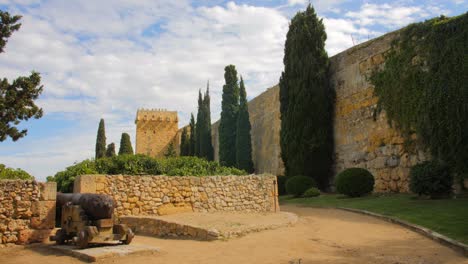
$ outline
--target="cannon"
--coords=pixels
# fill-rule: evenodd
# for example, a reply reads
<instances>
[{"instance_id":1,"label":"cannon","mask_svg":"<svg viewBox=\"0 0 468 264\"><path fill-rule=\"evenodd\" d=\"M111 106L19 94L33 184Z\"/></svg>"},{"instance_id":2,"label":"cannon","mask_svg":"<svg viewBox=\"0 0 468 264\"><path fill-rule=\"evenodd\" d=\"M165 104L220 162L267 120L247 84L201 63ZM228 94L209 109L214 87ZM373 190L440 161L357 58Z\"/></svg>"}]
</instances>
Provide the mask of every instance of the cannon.
<instances>
[{"instance_id":1,"label":"cannon","mask_svg":"<svg viewBox=\"0 0 468 264\"><path fill-rule=\"evenodd\" d=\"M109 196L101 194L92 194L88 193L78 194L71 194L57 193L57 210L61 209L60 218L61 228L57 231L55 235L50 237L50 241L54 241L60 245L72 242L80 248L86 248L91 244L115 244L117 243L130 244L134 236L132 230L123 224L114 224L113 219L113 212L115 205L114 200Z\"/></svg>"}]
</instances>

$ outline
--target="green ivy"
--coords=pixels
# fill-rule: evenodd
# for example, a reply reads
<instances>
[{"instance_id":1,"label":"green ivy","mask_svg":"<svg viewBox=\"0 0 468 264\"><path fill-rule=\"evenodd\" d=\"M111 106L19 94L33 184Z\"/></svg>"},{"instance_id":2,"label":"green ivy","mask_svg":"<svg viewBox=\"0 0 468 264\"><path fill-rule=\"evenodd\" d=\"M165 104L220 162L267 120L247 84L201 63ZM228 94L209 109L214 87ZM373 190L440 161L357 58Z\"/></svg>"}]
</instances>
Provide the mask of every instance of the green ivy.
<instances>
[{"instance_id":1,"label":"green ivy","mask_svg":"<svg viewBox=\"0 0 468 264\"><path fill-rule=\"evenodd\" d=\"M375 95L379 98L378 105L378 110L385 110L390 124L401 130L407 139L407 146L414 146L420 144L428 149L434 158L440 159L448 163L458 175L468 171L468 46L468 12L460 16L449 18L443 16L420 23L410 25L399 32L399 37L393 42L392 47L386 55L386 60L384 69L372 72L370 80L375 87ZM413 134L417 135L417 141L411 139Z\"/></svg>"}]
</instances>

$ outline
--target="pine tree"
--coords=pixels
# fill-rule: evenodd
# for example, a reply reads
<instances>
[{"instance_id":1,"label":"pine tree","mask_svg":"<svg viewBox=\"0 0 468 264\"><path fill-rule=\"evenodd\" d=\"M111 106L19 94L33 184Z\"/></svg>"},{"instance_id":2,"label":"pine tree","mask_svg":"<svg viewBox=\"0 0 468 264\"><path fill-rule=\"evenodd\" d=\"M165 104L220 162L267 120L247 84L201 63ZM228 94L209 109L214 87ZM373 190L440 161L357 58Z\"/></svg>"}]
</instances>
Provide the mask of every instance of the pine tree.
<instances>
[{"instance_id":1,"label":"pine tree","mask_svg":"<svg viewBox=\"0 0 468 264\"><path fill-rule=\"evenodd\" d=\"M106 157L111 157L116 156L115 145L114 143L109 143L111 144L108 144L106 151Z\"/></svg>"},{"instance_id":2,"label":"pine tree","mask_svg":"<svg viewBox=\"0 0 468 264\"><path fill-rule=\"evenodd\" d=\"M106 151L106 143L105 128L104 119L101 118L98 129L97 134L96 144L95 151L95 159L99 159L100 158L105 157Z\"/></svg>"},{"instance_id":3,"label":"pine tree","mask_svg":"<svg viewBox=\"0 0 468 264\"><path fill-rule=\"evenodd\" d=\"M249 118L248 106L246 94L246 91L242 77L241 76L240 85L240 102L238 116L237 120L236 143L236 167L251 173L254 171L252 157L251 130L251 124Z\"/></svg>"},{"instance_id":4,"label":"pine tree","mask_svg":"<svg viewBox=\"0 0 468 264\"><path fill-rule=\"evenodd\" d=\"M196 124L195 129L196 133L195 134L195 151L194 156L201 157L201 148L200 150L201 144L201 138L203 133L202 129L203 123L204 125L203 108L203 103L201 91L199 90L198 104L198 108Z\"/></svg>"},{"instance_id":5,"label":"pine tree","mask_svg":"<svg viewBox=\"0 0 468 264\"><path fill-rule=\"evenodd\" d=\"M118 155L126 155L128 154L133 155L133 149L131 143L129 134L125 133L122 133L120 144L119 152Z\"/></svg>"},{"instance_id":6,"label":"pine tree","mask_svg":"<svg viewBox=\"0 0 468 264\"><path fill-rule=\"evenodd\" d=\"M165 151L164 155L166 158L172 157L175 157L176 155L176 153L173 142L170 142L167 149L166 148L166 153Z\"/></svg>"},{"instance_id":7,"label":"pine tree","mask_svg":"<svg viewBox=\"0 0 468 264\"><path fill-rule=\"evenodd\" d=\"M208 81L206 92L204 96L203 103L203 117L204 125L202 129L203 130L201 146L201 156L207 159L208 160L214 160L214 151L212 143L211 128L211 123L210 102L209 87L209 83Z\"/></svg>"},{"instance_id":8,"label":"pine tree","mask_svg":"<svg viewBox=\"0 0 468 264\"><path fill-rule=\"evenodd\" d=\"M196 126L194 117L192 112L190 122L190 132L189 149L189 156L193 156L195 155L196 137Z\"/></svg>"},{"instance_id":9,"label":"pine tree","mask_svg":"<svg viewBox=\"0 0 468 264\"><path fill-rule=\"evenodd\" d=\"M222 109L219 130L219 159L221 164L225 166L236 166L236 145L237 117L239 105L239 90L237 72L234 65L229 65L225 67L225 72L224 76L225 80L225 85L223 86L222 105Z\"/></svg>"},{"instance_id":10,"label":"pine tree","mask_svg":"<svg viewBox=\"0 0 468 264\"><path fill-rule=\"evenodd\" d=\"M182 131L181 137L180 152L180 156L188 156L189 154L189 147L190 145L188 136L187 127L184 127Z\"/></svg>"},{"instance_id":11,"label":"pine tree","mask_svg":"<svg viewBox=\"0 0 468 264\"><path fill-rule=\"evenodd\" d=\"M280 138L282 158L285 164L287 176L303 175L313 177L321 189L327 189L333 161L333 131L332 127L333 93L328 84L328 70L329 60L325 48L326 33L322 20L318 18L313 7L309 4L306 11L297 13L290 24L285 45L284 64L284 70L280 79L280 96L281 130Z\"/></svg>"}]
</instances>

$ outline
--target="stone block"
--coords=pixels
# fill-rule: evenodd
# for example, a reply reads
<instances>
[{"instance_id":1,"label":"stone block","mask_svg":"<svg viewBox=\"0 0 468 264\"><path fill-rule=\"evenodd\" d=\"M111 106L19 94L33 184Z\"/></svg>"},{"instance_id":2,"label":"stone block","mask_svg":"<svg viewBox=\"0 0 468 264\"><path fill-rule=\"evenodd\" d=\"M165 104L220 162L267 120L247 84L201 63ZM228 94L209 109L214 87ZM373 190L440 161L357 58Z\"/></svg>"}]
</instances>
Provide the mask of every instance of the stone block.
<instances>
[{"instance_id":1,"label":"stone block","mask_svg":"<svg viewBox=\"0 0 468 264\"><path fill-rule=\"evenodd\" d=\"M45 183L41 183L39 184L40 196L40 200L45 201L55 201L56 199L57 187L57 183L55 182L47 182Z\"/></svg>"}]
</instances>

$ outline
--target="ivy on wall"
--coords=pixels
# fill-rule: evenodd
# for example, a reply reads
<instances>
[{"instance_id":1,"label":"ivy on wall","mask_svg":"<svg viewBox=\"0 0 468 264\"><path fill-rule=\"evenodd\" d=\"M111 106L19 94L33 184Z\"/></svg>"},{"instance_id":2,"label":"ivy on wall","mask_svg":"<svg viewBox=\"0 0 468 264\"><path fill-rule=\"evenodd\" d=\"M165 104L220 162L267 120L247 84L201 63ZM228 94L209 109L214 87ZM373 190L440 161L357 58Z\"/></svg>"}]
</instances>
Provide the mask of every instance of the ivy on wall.
<instances>
[{"instance_id":1,"label":"ivy on wall","mask_svg":"<svg viewBox=\"0 0 468 264\"><path fill-rule=\"evenodd\" d=\"M391 125L395 126L402 131L409 143L416 143L410 136L416 134L419 142L429 150L433 157L445 161L458 174L468 173L468 12L460 16L449 18L441 16L421 23L413 24L401 30L399 38L394 41L392 48L386 55L386 60L384 69L371 73L370 80L375 87L375 94L379 98L378 109L384 109Z\"/></svg>"}]
</instances>

